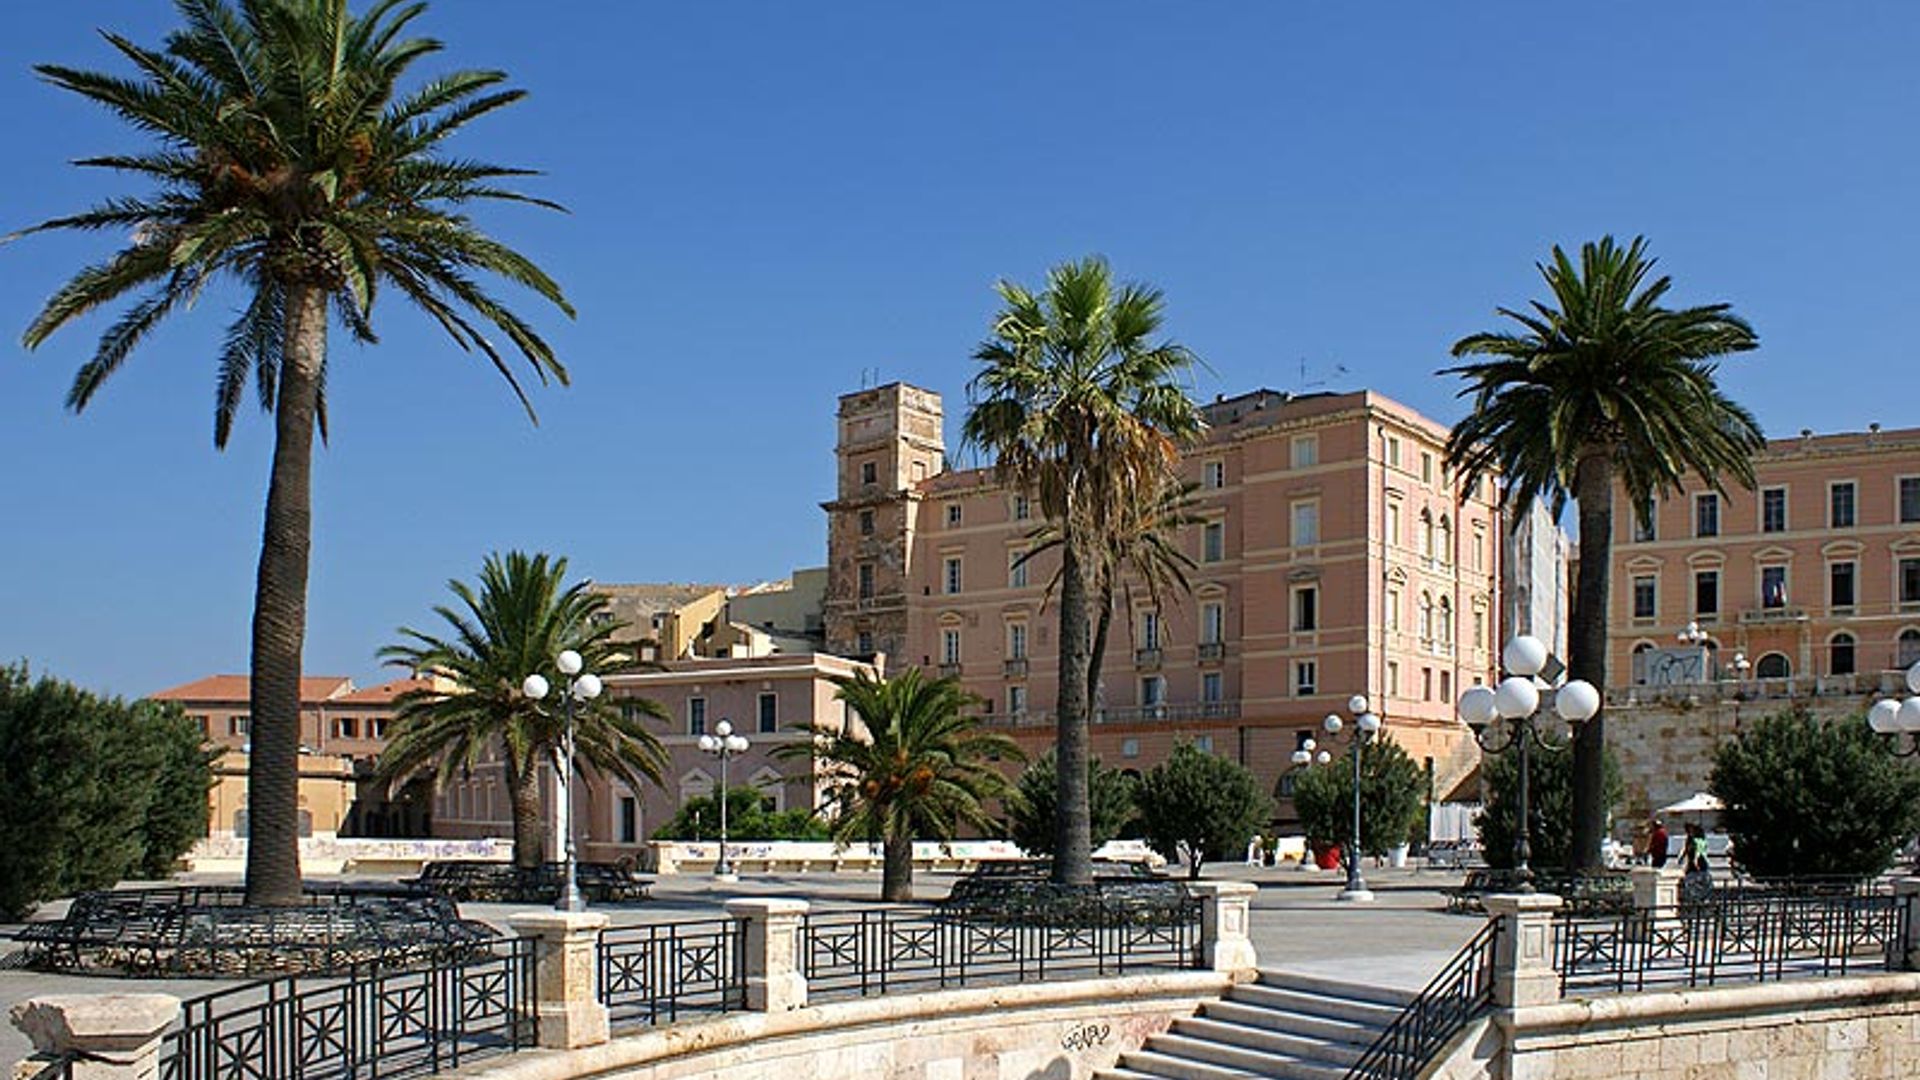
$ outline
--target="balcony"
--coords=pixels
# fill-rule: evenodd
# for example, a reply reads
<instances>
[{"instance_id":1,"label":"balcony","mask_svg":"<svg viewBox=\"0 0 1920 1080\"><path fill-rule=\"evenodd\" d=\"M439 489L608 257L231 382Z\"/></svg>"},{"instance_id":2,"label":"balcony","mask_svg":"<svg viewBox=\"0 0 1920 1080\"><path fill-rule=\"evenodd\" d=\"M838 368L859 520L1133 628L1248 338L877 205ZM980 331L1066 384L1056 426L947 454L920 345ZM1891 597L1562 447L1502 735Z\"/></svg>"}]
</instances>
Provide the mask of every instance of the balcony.
<instances>
[{"instance_id":1,"label":"balcony","mask_svg":"<svg viewBox=\"0 0 1920 1080\"><path fill-rule=\"evenodd\" d=\"M1162 652L1158 647L1137 649L1135 655L1137 668L1144 669L1156 669L1160 667L1162 662Z\"/></svg>"},{"instance_id":2,"label":"balcony","mask_svg":"<svg viewBox=\"0 0 1920 1080\"><path fill-rule=\"evenodd\" d=\"M1004 675L1009 678L1022 677L1028 675L1029 661L1024 657L1004 660Z\"/></svg>"},{"instance_id":3,"label":"balcony","mask_svg":"<svg viewBox=\"0 0 1920 1080\"><path fill-rule=\"evenodd\" d=\"M962 673L963 667L961 663L955 662L941 663L937 669L940 677L959 677Z\"/></svg>"},{"instance_id":4,"label":"balcony","mask_svg":"<svg viewBox=\"0 0 1920 1080\"><path fill-rule=\"evenodd\" d=\"M1094 724L1153 722L1187 722L1211 720L1234 720L1240 717L1239 701L1211 702L1134 706L1094 710L1089 719ZM985 722L1020 727L1052 726L1056 721L1056 715L1050 711L1030 711L1014 714L991 714L984 717Z\"/></svg>"},{"instance_id":5,"label":"balcony","mask_svg":"<svg viewBox=\"0 0 1920 1080\"><path fill-rule=\"evenodd\" d=\"M1739 622L1743 625L1758 625L1803 622L1808 621L1808 614L1804 608L1782 606L1742 610L1739 615Z\"/></svg>"},{"instance_id":6,"label":"balcony","mask_svg":"<svg viewBox=\"0 0 1920 1080\"><path fill-rule=\"evenodd\" d=\"M1197 660L1202 663L1219 663L1224 659L1225 651L1225 644L1221 642L1208 642L1197 645Z\"/></svg>"}]
</instances>

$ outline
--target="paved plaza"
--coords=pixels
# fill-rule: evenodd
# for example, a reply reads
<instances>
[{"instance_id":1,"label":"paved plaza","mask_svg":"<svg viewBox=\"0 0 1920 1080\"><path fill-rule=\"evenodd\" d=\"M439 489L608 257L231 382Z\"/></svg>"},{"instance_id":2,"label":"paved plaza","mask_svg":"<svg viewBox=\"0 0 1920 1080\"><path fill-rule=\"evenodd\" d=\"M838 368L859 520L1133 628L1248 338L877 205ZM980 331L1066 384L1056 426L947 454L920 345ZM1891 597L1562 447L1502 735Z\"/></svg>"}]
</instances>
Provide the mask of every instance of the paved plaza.
<instances>
[{"instance_id":1,"label":"paved plaza","mask_svg":"<svg viewBox=\"0 0 1920 1080\"><path fill-rule=\"evenodd\" d=\"M1459 882L1458 871L1370 870L1366 876L1378 899L1369 905L1336 902L1343 878L1339 872L1225 864L1207 871L1206 880L1249 880L1260 887L1252 903L1251 933L1262 966L1418 989L1482 926L1481 918L1446 914L1439 889ZM736 897L794 896L806 898L819 909L842 910L878 906L879 874L817 873L743 876L738 883L722 885L703 875L668 875L655 880L652 900L599 906L617 926L719 917L725 900ZM0 1005L7 1007L34 996L67 993L163 992L191 997L231 984L215 980L130 980L116 977L49 974L0 966ZM530 905L462 904L462 914L505 929L508 916ZM929 901L945 897L958 875L929 873L916 876L916 894ZM0 1063L16 1060L31 1051L23 1036L8 1023L0 1034ZM183 875L183 880L201 884L231 884L233 876ZM45 905L35 917L56 918L65 904Z\"/></svg>"}]
</instances>

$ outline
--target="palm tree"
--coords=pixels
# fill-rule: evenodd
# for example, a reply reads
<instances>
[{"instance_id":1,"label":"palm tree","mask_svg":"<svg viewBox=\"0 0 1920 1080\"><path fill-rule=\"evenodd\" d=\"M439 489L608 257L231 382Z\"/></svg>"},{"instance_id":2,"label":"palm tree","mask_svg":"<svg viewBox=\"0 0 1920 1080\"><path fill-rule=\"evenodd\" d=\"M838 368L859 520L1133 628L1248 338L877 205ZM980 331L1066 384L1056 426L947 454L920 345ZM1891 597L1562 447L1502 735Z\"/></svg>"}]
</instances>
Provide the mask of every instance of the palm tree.
<instances>
[{"instance_id":1,"label":"palm tree","mask_svg":"<svg viewBox=\"0 0 1920 1080\"><path fill-rule=\"evenodd\" d=\"M1605 687L1610 555L1614 488L1621 485L1633 510L1649 514L1655 498L1676 490L1689 473L1720 491L1725 476L1752 487L1751 455L1766 444L1755 418L1719 390L1714 359L1758 347L1753 329L1724 303L1673 310L1660 305L1672 282L1666 275L1648 282L1654 264L1640 236L1624 249L1608 237L1583 245L1578 266L1558 245L1541 271L1553 300L1532 302L1530 311L1497 310L1520 327L1519 333L1479 333L1457 341L1452 355L1492 358L1443 370L1466 378L1474 410L1451 431L1447 459L1468 487L1490 472L1504 478L1506 502L1516 513L1547 497L1557 517L1569 496L1579 504L1579 571L1570 618L1570 674ZM1581 727L1575 746L1573 849L1578 869L1598 869L1605 818L1603 720L1598 716Z\"/></svg>"},{"instance_id":2,"label":"palm tree","mask_svg":"<svg viewBox=\"0 0 1920 1080\"><path fill-rule=\"evenodd\" d=\"M1088 729L1092 618L1102 565L1110 558L1113 531L1126 516L1113 510L1116 498L1156 499L1175 465L1177 450L1201 428L1198 410L1177 381L1196 361L1191 351L1175 343L1151 340L1161 327L1164 305L1160 291L1140 284L1116 284L1104 260L1090 258L1054 268L1042 293L1003 280L996 288L1005 306L995 320L992 338L978 347L974 357L986 366L969 385L972 403L963 428L966 441L993 453L1002 480L1031 493L1059 537L1059 684L1056 710L1060 792L1053 878L1063 884L1085 884L1091 880Z\"/></svg>"},{"instance_id":3,"label":"palm tree","mask_svg":"<svg viewBox=\"0 0 1920 1080\"><path fill-rule=\"evenodd\" d=\"M875 842L883 843L882 901L912 900L912 844L917 837L950 841L963 825L990 832L997 827L982 803L1008 794L1013 787L993 762L1023 758L1013 741L1003 734L982 731L971 711L979 703L953 676L927 680L918 668L909 668L890 678L878 679L863 671L852 677L833 677L838 697L861 719L861 725L811 724L811 742L787 744L774 752L784 758L805 758L826 764L829 779L822 808L831 818L832 835L838 843Z\"/></svg>"},{"instance_id":4,"label":"palm tree","mask_svg":"<svg viewBox=\"0 0 1920 1080\"><path fill-rule=\"evenodd\" d=\"M23 335L28 349L93 309L129 299L75 379L65 402L78 413L154 327L218 280L237 285L246 299L216 358L215 446L224 447L250 382L276 426L252 625L250 710L253 720L246 897L255 904L298 903L297 776L299 697L311 533L310 457L315 426L325 440L328 318L361 343L377 342L371 319L378 288L386 284L435 321L462 349L484 355L532 413L525 391L483 325L490 324L528 361L539 380L567 382L567 372L535 329L484 290L476 275L497 274L573 314L558 285L528 259L480 231L462 208L495 199L554 206L503 186L524 171L452 156L443 144L467 123L524 97L497 71L459 71L432 78L403 93L398 84L439 42L404 36L426 4L376 0L357 17L340 0L175 0L183 24L156 51L108 32L105 39L139 71L130 78L50 64L35 68L49 82L100 104L155 142L149 150L83 159L79 164L135 174L152 188L26 230L110 230L126 239L114 255L75 274L48 302Z\"/></svg>"},{"instance_id":5,"label":"palm tree","mask_svg":"<svg viewBox=\"0 0 1920 1080\"><path fill-rule=\"evenodd\" d=\"M496 752L502 759L511 802L516 864L531 867L543 862L537 765L561 746L566 716L559 706L544 707L522 694L521 683L528 674L549 673L556 688L566 684L552 669L558 653L569 648L581 654L585 670L605 675L632 663L611 638L626 625L611 618L606 596L589 591L587 582L565 583L567 560L515 552L487 557L476 589L457 579L448 583L464 610L441 605L433 609L452 631L445 638L402 627L407 643L387 646L379 653L384 660L434 679L437 684L408 691L398 698L394 734L379 759L378 776L394 786L429 770L442 785ZM665 751L640 718L668 719L664 709L649 699L625 696L615 703L604 698L574 703L575 742L578 758L603 775L616 776L637 789L645 781L659 782Z\"/></svg>"}]
</instances>

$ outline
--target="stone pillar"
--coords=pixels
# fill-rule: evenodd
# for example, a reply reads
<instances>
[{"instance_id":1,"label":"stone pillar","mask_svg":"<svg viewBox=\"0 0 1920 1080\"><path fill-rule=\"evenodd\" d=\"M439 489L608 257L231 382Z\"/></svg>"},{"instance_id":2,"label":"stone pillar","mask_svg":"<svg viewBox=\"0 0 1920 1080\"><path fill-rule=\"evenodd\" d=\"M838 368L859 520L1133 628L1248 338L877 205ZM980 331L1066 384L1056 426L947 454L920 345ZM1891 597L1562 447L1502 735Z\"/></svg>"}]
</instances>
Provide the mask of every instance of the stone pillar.
<instances>
[{"instance_id":1,"label":"stone pillar","mask_svg":"<svg viewBox=\"0 0 1920 1080\"><path fill-rule=\"evenodd\" d=\"M1186 889L1202 903L1201 949L1202 967L1219 972L1255 972L1258 958L1249 937L1251 899L1258 887L1248 882L1221 881L1217 882L1189 882Z\"/></svg>"},{"instance_id":2,"label":"stone pillar","mask_svg":"<svg viewBox=\"0 0 1920 1080\"><path fill-rule=\"evenodd\" d=\"M1559 974L1553 968L1552 929L1553 913L1563 905L1560 897L1549 894L1496 894L1485 897L1484 905L1489 917L1503 920L1496 942L1492 993L1495 1005L1506 1008L1517 1008L1558 1002L1560 998Z\"/></svg>"},{"instance_id":3,"label":"stone pillar","mask_svg":"<svg viewBox=\"0 0 1920 1080\"><path fill-rule=\"evenodd\" d=\"M1679 907L1679 887L1683 876L1676 866L1661 867L1637 866L1630 870L1634 909L1639 912L1657 911L1672 912Z\"/></svg>"},{"instance_id":4,"label":"stone pillar","mask_svg":"<svg viewBox=\"0 0 1920 1080\"><path fill-rule=\"evenodd\" d=\"M776 898L729 899L724 906L727 913L746 922L745 943L746 1004L749 1011L780 1012L801 1008L807 1004L808 987L799 965L799 931L810 904L803 900Z\"/></svg>"},{"instance_id":5,"label":"stone pillar","mask_svg":"<svg viewBox=\"0 0 1920 1080\"><path fill-rule=\"evenodd\" d=\"M1907 876L1895 879L1894 886L1896 897L1905 906L1903 940L1896 945L1896 952L1889 965L1910 971L1920 970L1920 877Z\"/></svg>"},{"instance_id":6,"label":"stone pillar","mask_svg":"<svg viewBox=\"0 0 1920 1080\"><path fill-rule=\"evenodd\" d=\"M178 998L162 994L111 994L103 995L64 995L33 998L12 1008L12 1024L29 1037L41 1062L66 1054L78 1055L69 1074L75 1080L153 1080L158 1074L162 1036L178 1017L182 1006ZM38 1067L34 1058L22 1063L30 1075Z\"/></svg>"},{"instance_id":7,"label":"stone pillar","mask_svg":"<svg viewBox=\"0 0 1920 1080\"><path fill-rule=\"evenodd\" d=\"M511 915L508 923L517 934L535 940L537 1044L545 1048L570 1049L606 1043L610 1036L609 1012L597 993L597 948L599 931L609 924L608 916L595 912L538 911Z\"/></svg>"}]
</instances>

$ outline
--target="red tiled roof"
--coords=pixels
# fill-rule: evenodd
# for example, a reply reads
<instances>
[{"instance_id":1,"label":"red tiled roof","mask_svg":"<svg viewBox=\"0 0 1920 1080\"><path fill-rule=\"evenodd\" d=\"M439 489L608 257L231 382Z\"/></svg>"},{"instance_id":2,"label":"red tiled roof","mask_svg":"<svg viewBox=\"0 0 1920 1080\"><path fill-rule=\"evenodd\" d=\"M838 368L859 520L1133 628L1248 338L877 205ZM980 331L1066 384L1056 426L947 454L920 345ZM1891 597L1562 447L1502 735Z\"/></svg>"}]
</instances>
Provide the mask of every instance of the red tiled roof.
<instances>
[{"instance_id":1,"label":"red tiled roof","mask_svg":"<svg viewBox=\"0 0 1920 1080\"><path fill-rule=\"evenodd\" d=\"M250 680L248 676L224 674L210 676L150 695L151 699L189 702L230 702L244 704L250 699ZM351 678L339 676L312 676L301 679L301 699L303 703L315 703L330 700L353 691Z\"/></svg>"},{"instance_id":2,"label":"red tiled roof","mask_svg":"<svg viewBox=\"0 0 1920 1080\"><path fill-rule=\"evenodd\" d=\"M359 689L329 699L330 704L360 704L383 705L391 704L398 696L410 690L431 688L434 684L433 680L424 678L403 678L365 689Z\"/></svg>"}]
</instances>

